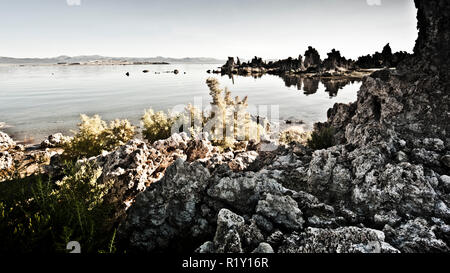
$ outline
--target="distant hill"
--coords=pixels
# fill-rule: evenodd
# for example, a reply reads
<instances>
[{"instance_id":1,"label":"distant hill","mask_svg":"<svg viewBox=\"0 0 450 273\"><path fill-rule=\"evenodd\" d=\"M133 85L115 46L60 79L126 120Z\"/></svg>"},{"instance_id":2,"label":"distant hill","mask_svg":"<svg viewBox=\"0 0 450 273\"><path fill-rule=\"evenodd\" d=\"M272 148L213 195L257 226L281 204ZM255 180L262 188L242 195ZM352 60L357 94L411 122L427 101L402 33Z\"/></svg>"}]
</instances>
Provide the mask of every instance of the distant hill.
<instances>
[{"instance_id":1,"label":"distant hill","mask_svg":"<svg viewBox=\"0 0 450 273\"><path fill-rule=\"evenodd\" d=\"M62 56L50 58L20 58L4 57L0 57L0 64L43 64L74 63L83 63L99 61L106 62L111 61L120 62L118 61L137 62L153 62L160 63L158 62L175 63L183 63L190 64L188 63L205 64L216 64L225 62L224 60L214 59L216 58L198 57L175 58L161 57L162 56L145 58L133 57L109 57L97 55L90 55L88 56L76 56L72 57L68 56Z\"/></svg>"}]
</instances>

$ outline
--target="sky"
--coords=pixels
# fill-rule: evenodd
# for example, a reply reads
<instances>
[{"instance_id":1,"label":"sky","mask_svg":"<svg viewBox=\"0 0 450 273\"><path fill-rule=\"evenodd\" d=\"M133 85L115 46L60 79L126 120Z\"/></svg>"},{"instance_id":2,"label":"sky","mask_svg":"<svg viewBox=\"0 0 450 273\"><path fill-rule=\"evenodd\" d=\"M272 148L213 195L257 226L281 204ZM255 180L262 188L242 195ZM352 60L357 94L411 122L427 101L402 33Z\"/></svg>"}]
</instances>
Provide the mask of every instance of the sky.
<instances>
[{"instance_id":1,"label":"sky","mask_svg":"<svg viewBox=\"0 0 450 273\"><path fill-rule=\"evenodd\" d=\"M51 57L63 55L99 55L119 57L211 57L223 59L229 56L238 56L244 59L259 56L265 59L276 59L303 54L309 45L316 47L323 58L333 47L341 51L342 55L354 59L359 56L381 51L383 46L389 42L394 52L402 50L412 52L417 35L416 24L416 11L413 0L38 0L0 0L0 56L19 57Z\"/></svg>"}]
</instances>

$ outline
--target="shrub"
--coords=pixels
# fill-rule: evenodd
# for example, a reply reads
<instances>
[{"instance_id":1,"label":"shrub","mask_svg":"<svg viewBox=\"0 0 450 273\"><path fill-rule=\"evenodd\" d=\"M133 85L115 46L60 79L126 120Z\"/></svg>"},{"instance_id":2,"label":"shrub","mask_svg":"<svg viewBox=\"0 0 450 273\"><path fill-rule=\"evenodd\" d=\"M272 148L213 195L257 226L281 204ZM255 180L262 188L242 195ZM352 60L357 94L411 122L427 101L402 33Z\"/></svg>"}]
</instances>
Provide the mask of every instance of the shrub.
<instances>
[{"instance_id":1,"label":"shrub","mask_svg":"<svg viewBox=\"0 0 450 273\"><path fill-rule=\"evenodd\" d=\"M324 149L328 148L334 145L334 128L330 127L323 127L318 130L314 131L311 135L311 137L308 141L307 143L310 148L315 150Z\"/></svg>"},{"instance_id":2,"label":"shrub","mask_svg":"<svg viewBox=\"0 0 450 273\"><path fill-rule=\"evenodd\" d=\"M101 185L96 182L101 173L100 169L92 163L85 163L80 165L67 165L65 178L55 183L50 177L36 176L0 183L0 242L0 253L19 253L36 252L43 253L66 252L66 246L69 241L77 241L81 244L82 252L86 253L99 252L105 249L114 249L110 242L115 236L114 226L109 217L113 214L113 207L104 201L105 193L109 190L109 185Z\"/></svg>"},{"instance_id":3,"label":"shrub","mask_svg":"<svg viewBox=\"0 0 450 273\"><path fill-rule=\"evenodd\" d=\"M143 133L144 138L151 142L162 139L165 139L171 136L171 131L172 127L177 120L177 116L175 116L170 113L166 114L162 111L156 112L152 109L146 110L142 118L143 128L144 126Z\"/></svg>"},{"instance_id":4,"label":"shrub","mask_svg":"<svg viewBox=\"0 0 450 273\"><path fill-rule=\"evenodd\" d=\"M206 123L204 127L210 133L213 143L216 143L220 146L229 146L236 141L251 140L259 141L261 134L265 131L262 126L251 120L251 117L247 110L248 106L248 96L241 100L238 96L233 99L231 97L231 93L227 88L223 89L220 88L218 80L214 78L208 78L206 82L210 90L210 94L212 98L212 110L205 118Z\"/></svg>"},{"instance_id":5,"label":"shrub","mask_svg":"<svg viewBox=\"0 0 450 273\"><path fill-rule=\"evenodd\" d=\"M280 133L279 142L282 143L287 144L294 143L298 143L306 146L308 142L308 140L311 136L311 132L304 132L302 129L298 128L290 128Z\"/></svg>"},{"instance_id":6,"label":"shrub","mask_svg":"<svg viewBox=\"0 0 450 273\"><path fill-rule=\"evenodd\" d=\"M79 132L74 132L76 133L72 140L64 144L64 153L66 157L74 159L99 155L103 151L109 151L128 142L135 134L135 127L127 120L113 120L108 127L106 122L102 120L100 116L96 115L91 118L85 115L81 115L81 122L79 125Z\"/></svg>"},{"instance_id":7,"label":"shrub","mask_svg":"<svg viewBox=\"0 0 450 273\"><path fill-rule=\"evenodd\" d=\"M197 108L189 104L182 113L175 115L170 113L166 114L160 111L155 113L152 109L147 110L142 118L143 128L144 126L143 134L144 138L151 142L161 139L165 139L171 136L173 128L177 132L184 131L193 136L206 131L209 135L212 143L222 148L233 147L236 141L247 140L252 140L259 141L261 136L264 132L264 128L252 120L250 115L247 110L248 106L248 97L241 100L238 96L232 99L231 93L227 88L221 89L217 80L213 78L208 78L206 82L210 90L210 94L212 99L211 106L211 111L206 111Z\"/></svg>"}]
</instances>

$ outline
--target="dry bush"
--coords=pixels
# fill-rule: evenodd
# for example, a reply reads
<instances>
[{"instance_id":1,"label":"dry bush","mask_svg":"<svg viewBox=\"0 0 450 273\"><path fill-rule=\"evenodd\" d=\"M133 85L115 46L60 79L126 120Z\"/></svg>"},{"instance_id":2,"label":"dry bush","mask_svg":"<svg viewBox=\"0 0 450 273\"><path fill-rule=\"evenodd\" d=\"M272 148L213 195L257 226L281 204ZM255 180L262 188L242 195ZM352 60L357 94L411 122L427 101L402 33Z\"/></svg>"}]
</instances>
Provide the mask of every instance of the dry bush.
<instances>
[{"instance_id":1,"label":"dry bush","mask_svg":"<svg viewBox=\"0 0 450 273\"><path fill-rule=\"evenodd\" d=\"M311 132L306 132L302 129L300 128L292 127L280 133L279 142L282 143L287 144L296 143L301 144L306 146L311 136Z\"/></svg>"},{"instance_id":2,"label":"dry bush","mask_svg":"<svg viewBox=\"0 0 450 273\"><path fill-rule=\"evenodd\" d=\"M261 136L265 132L263 127L252 120L250 115L247 110L248 106L248 98L246 97L242 100L238 97L232 98L231 93L227 88L221 89L216 78L208 78L206 82L210 90L210 94L212 99L210 111L199 109L189 104L182 113L176 115L170 113L166 114L160 111L155 113L152 109L147 110L142 118L143 128L144 126L143 135L150 142L170 137L172 133L176 133L182 130L193 136L204 132L208 133L213 144L224 148L233 147L236 141L254 140L258 142Z\"/></svg>"},{"instance_id":3,"label":"dry bush","mask_svg":"<svg viewBox=\"0 0 450 273\"><path fill-rule=\"evenodd\" d=\"M72 159L95 156L101 154L102 151L110 151L124 144L134 137L135 133L135 127L127 120L114 120L109 125L97 115L90 117L81 114L81 122L79 125L79 131L74 133L76 134L71 141L64 144L64 155Z\"/></svg>"}]
</instances>

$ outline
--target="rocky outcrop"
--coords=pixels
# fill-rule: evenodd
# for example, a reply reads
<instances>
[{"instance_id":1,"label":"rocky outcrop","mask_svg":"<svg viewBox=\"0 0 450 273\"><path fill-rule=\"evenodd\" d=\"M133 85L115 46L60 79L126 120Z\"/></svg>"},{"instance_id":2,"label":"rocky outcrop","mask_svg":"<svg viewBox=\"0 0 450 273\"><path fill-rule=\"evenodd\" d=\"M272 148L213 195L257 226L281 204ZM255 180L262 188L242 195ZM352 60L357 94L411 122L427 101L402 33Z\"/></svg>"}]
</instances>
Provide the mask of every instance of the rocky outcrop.
<instances>
[{"instance_id":1,"label":"rocky outcrop","mask_svg":"<svg viewBox=\"0 0 450 273\"><path fill-rule=\"evenodd\" d=\"M14 160L13 156L9 151L15 148L16 148L16 144L11 137L5 133L4 133L0 131L0 181L4 180L5 178L12 169L14 164Z\"/></svg>"},{"instance_id":2,"label":"rocky outcrop","mask_svg":"<svg viewBox=\"0 0 450 273\"><path fill-rule=\"evenodd\" d=\"M2 151L6 151L15 148L16 144L10 136L5 133L0 131L0 152Z\"/></svg>"},{"instance_id":3,"label":"rocky outcrop","mask_svg":"<svg viewBox=\"0 0 450 273\"><path fill-rule=\"evenodd\" d=\"M450 57L450 37L449 33L450 25L450 18L449 20L450 8L447 0L434 0L430 1L414 0L415 3L418 10L417 16L419 33L414 50L415 57L414 60L416 61L415 65L409 68L420 70L426 73L438 73L448 84L449 66L448 60ZM408 69L409 62L404 69Z\"/></svg>"},{"instance_id":4,"label":"rocky outcrop","mask_svg":"<svg viewBox=\"0 0 450 273\"><path fill-rule=\"evenodd\" d=\"M411 55L404 51L402 51L393 53L389 43L383 47L382 53L376 52L371 55L367 55L359 57L355 64L359 68L367 69L372 68L383 68L396 67Z\"/></svg>"},{"instance_id":5,"label":"rocky outcrop","mask_svg":"<svg viewBox=\"0 0 450 273\"><path fill-rule=\"evenodd\" d=\"M0 179L1 181L2 173L3 172L5 172L13 168L13 158L9 152L5 151L4 152L0 152Z\"/></svg>"},{"instance_id":6,"label":"rocky outcrop","mask_svg":"<svg viewBox=\"0 0 450 273\"><path fill-rule=\"evenodd\" d=\"M349 227L344 227L331 230L330 229L308 228L305 232L300 234L294 233L285 239L285 240L279 248L279 253L397 253L401 252L385 242L385 236L383 232L367 228Z\"/></svg>"},{"instance_id":7,"label":"rocky outcrop","mask_svg":"<svg viewBox=\"0 0 450 273\"><path fill-rule=\"evenodd\" d=\"M235 164L222 163L233 155L216 155L204 160L193 157L192 162L179 158L168 168L164 177L138 194L119 230L120 244L133 252L181 250L203 252L270 252L293 253L324 252L381 253L412 252L448 252L450 244L449 138L448 79L448 64L444 63L448 56L449 5L443 0L418 1L419 36L414 56L410 56L394 71L386 70L378 71L365 79L356 102L349 105L337 104L328 113L328 122L316 126L335 127L337 145L324 150L312 151L300 145L283 146L272 152L259 152L249 166L231 169ZM306 69L320 64L314 51L310 48L305 57L304 65Z\"/></svg>"},{"instance_id":8,"label":"rocky outcrop","mask_svg":"<svg viewBox=\"0 0 450 273\"><path fill-rule=\"evenodd\" d=\"M40 144L40 147L44 149L49 148L59 148L63 147L64 144L71 140L71 137L65 136L64 135L60 133L56 133L51 135L45 140Z\"/></svg>"},{"instance_id":9,"label":"rocky outcrop","mask_svg":"<svg viewBox=\"0 0 450 273\"><path fill-rule=\"evenodd\" d=\"M202 194L206 188L208 180L211 175L208 170L199 163L194 163L190 164L179 158L167 171L165 176L158 183L154 183L146 190L137 196L135 204L130 208L127 219L121 227L120 232L122 238L127 238L127 242L129 251L158 251L172 249L176 250L178 247L192 248L192 242L201 239L201 237L212 232L205 217L208 217L208 208L201 206L203 196Z\"/></svg>"},{"instance_id":10,"label":"rocky outcrop","mask_svg":"<svg viewBox=\"0 0 450 273\"><path fill-rule=\"evenodd\" d=\"M305 56L304 65L305 69L307 69L307 71L318 71L321 65L321 61L322 62L319 54L318 51L310 46L309 46L304 55Z\"/></svg>"},{"instance_id":11,"label":"rocky outcrop","mask_svg":"<svg viewBox=\"0 0 450 273\"><path fill-rule=\"evenodd\" d=\"M110 203L115 205L117 214L112 219L121 219L128 208L134 201L137 194L145 190L153 183L157 182L163 178L168 167L172 165L178 159L190 162L199 162L204 166L208 168L214 168L221 165L228 166L233 170L245 170L250 164L256 160L258 153L247 149L252 147L246 142L242 142L237 145L245 148L240 151L235 151L231 150L225 153L220 153L217 147L213 146L208 139L208 134L204 133L194 138L190 138L186 133L174 134L169 138L164 140L159 140L150 145L142 140L136 139L131 140L126 144L113 151L90 159L93 162L102 169L102 173L97 182L108 186L109 191L105 199Z\"/></svg>"},{"instance_id":12,"label":"rocky outcrop","mask_svg":"<svg viewBox=\"0 0 450 273\"><path fill-rule=\"evenodd\" d=\"M353 67L353 61L351 60L347 60L346 58L341 56L340 52L335 50L334 48L330 53L327 53L328 57L322 62L322 68L325 70L345 70L352 69Z\"/></svg>"},{"instance_id":13,"label":"rocky outcrop","mask_svg":"<svg viewBox=\"0 0 450 273\"><path fill-rule=\"evenodd\" d=\"M226 63L222 66L221 71L228 74L232 73L236 68L236 66L235 62L234 57L228 57L228 59Z\"/></svg>"}]
</instances>

